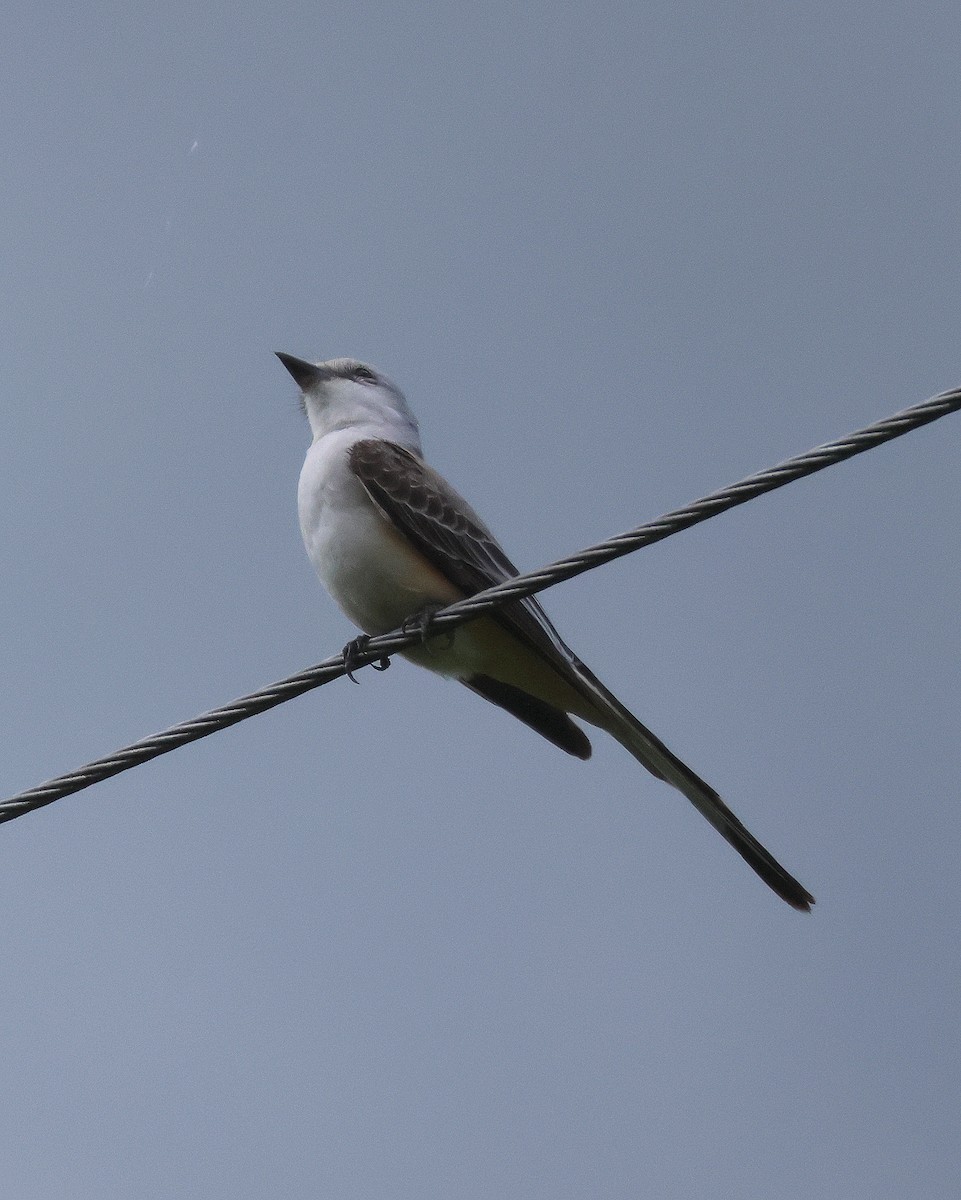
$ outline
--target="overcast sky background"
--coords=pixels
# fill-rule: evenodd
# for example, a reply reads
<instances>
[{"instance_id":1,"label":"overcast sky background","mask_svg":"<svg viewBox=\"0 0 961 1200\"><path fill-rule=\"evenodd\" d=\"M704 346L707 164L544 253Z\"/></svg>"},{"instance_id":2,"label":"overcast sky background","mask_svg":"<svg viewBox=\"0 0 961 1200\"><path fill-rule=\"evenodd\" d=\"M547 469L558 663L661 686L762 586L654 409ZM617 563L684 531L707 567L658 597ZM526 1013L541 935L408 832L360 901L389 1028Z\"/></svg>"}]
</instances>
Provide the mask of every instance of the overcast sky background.
<instances>
[{"instance_id":1,"label":"overcast sky background","mask_svg":"<svg viewBox=\"0 0 961 1200\"><path fill-rule=\"evenodd\" d=\"M491 706L406 664L335 684L0 829L1 1176L9 1197L623 1198L948 1196L959 1174L959 803L959 418L949 419L545 594L545 605L575 649L632 709L713 784L819 901L807 918L780 903L685 801L600 735L590 764L570 759ZM328 656L354 633L317 584L300 543L294 491L308 436L292 381L271 354L365 357L399 381L421 421L427 455L478 508L522 567L534 567L961 382L961 107L957 88L961 11L956 4L605 4L549 4L26 5L7 8L0 46L3 436L0 446L2 792L20 790Z\"/></svg>"}]
</instances>

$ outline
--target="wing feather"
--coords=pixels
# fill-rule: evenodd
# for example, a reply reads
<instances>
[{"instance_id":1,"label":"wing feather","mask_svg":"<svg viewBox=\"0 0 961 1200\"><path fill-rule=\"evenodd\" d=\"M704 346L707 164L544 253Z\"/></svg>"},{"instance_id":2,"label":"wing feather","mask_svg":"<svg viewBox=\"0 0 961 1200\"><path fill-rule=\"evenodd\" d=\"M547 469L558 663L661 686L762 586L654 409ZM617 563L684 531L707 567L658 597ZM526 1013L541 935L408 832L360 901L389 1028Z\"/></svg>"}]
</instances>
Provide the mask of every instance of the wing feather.
<instances>
[{"instance_id":1,"label":"wing feather","mask_svg":"<svg viewBox=\"0 0 961 1200\"><path fill-rule=\"evenodd\" d=\"M462 497L437 472L409 450L389 441L369 439L355 443L349 454L350 465L376 505L395 526L402 530L436 568L468 596L520 574L484 523ZM562 677L582 694L586 694L578 669L583 666L562 639L536 600L528 597L499 607L490 615L543 656Z\"/></svg>"},{"instance_id":2,"label":"wing feather","mask_svg":"<svg viewBox=\"0 0 961 1200\"><path fill-rule=\"evenodd\" d=\"M519 573L477 514L444 479L417 456L395 443L371 439L356 442L349 453L349 464L377 507L393 525L405 534L431 564L466 595L472 595ZM461 679L472 690L494 704L506 710L560 748L579 758L590 757L590 741L566 712L513 687L483 675ZM560 638L542 609L532 598L501 605L490 615L550 664L551 668L584 695L584 686L572 664L578 661Z\"/></svg>"}]
</instances>

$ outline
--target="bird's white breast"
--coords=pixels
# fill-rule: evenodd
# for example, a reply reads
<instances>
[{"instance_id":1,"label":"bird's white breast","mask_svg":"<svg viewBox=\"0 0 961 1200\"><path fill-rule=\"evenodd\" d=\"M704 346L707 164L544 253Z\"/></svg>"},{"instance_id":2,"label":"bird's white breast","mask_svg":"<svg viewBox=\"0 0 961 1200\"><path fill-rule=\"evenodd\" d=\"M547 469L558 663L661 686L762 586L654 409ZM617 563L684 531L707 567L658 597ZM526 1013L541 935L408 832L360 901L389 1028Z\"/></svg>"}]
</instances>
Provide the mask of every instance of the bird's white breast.
<instances>
[{"instance_id":1,"label":"bird's white breast","mask_svg":"<svg viewBox=\"0 0 961 1200\"><path fill-rule=\"evenodd\" d=\"M418 554L377 507L348 464L349 447L360 438L354 430L332 432L314 442L307 454L299 480L298 503L301 529L307 553L321 581L347 616L364 631L371 634L388 632L429 603L449 603L461 594L434 568Z\"/></svg>"}]
</instances>

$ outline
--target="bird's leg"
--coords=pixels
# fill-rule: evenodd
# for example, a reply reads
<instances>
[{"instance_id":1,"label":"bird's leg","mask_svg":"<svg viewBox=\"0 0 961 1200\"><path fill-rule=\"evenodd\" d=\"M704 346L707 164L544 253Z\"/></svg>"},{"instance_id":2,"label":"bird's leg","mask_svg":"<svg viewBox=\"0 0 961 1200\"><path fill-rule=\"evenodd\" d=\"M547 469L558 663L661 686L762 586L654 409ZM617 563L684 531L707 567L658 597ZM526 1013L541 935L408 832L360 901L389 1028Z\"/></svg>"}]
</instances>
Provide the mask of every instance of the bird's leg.
<instances>
[{"instance_id":1,"label":"bird's leg","mask_svg":"<svg viewBox=\"0 0 961 1200\"><path fill-rule=\"evenodd\" d=\"M359 659L366 650L371 639L369 635L363 634L347 643L343 649L342 654L343 665L347 677L354 683L359 683L352 672L357 668ZM379 660L369 663L375 670L384 671L390 666L390 658L384 654Z\"/></svg>"},{"instance_id":2,"label":"bird's leg","mask_svg":"<svg viewBox=\"0 0 961 1200\"><path fill-rule=\"evenodd\" d=\"M430 629L434 616L447 605L440 603L428 603L422 608L404 620L400 630L404 633L418 632L420 636L420 644L425 646L429 653L432 652L428 640L431 636ZM448 647L453 644L455 630L449 630L446 635Z\"/></svg>"}]
</instances>

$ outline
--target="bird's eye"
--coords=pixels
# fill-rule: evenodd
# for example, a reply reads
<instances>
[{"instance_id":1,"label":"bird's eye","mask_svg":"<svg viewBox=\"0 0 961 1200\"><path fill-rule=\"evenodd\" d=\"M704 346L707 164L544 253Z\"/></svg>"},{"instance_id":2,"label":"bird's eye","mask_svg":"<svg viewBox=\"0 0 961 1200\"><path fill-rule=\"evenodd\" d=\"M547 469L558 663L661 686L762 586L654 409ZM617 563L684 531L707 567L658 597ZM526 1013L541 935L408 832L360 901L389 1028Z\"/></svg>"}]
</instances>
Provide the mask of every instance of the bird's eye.
<instances>
[{"instance_id":1,"label":"bird's eye","mask_svg":"<svg viewBox=\"0 0 961 1200\"><path fill-rule=\"evenodd\" d=\"M367 383L372 383L376 382L376 376L374 372L365 366L358 366L353 369L352 374L352 378L357 381Z\"/></svg>"}]
</instances>

